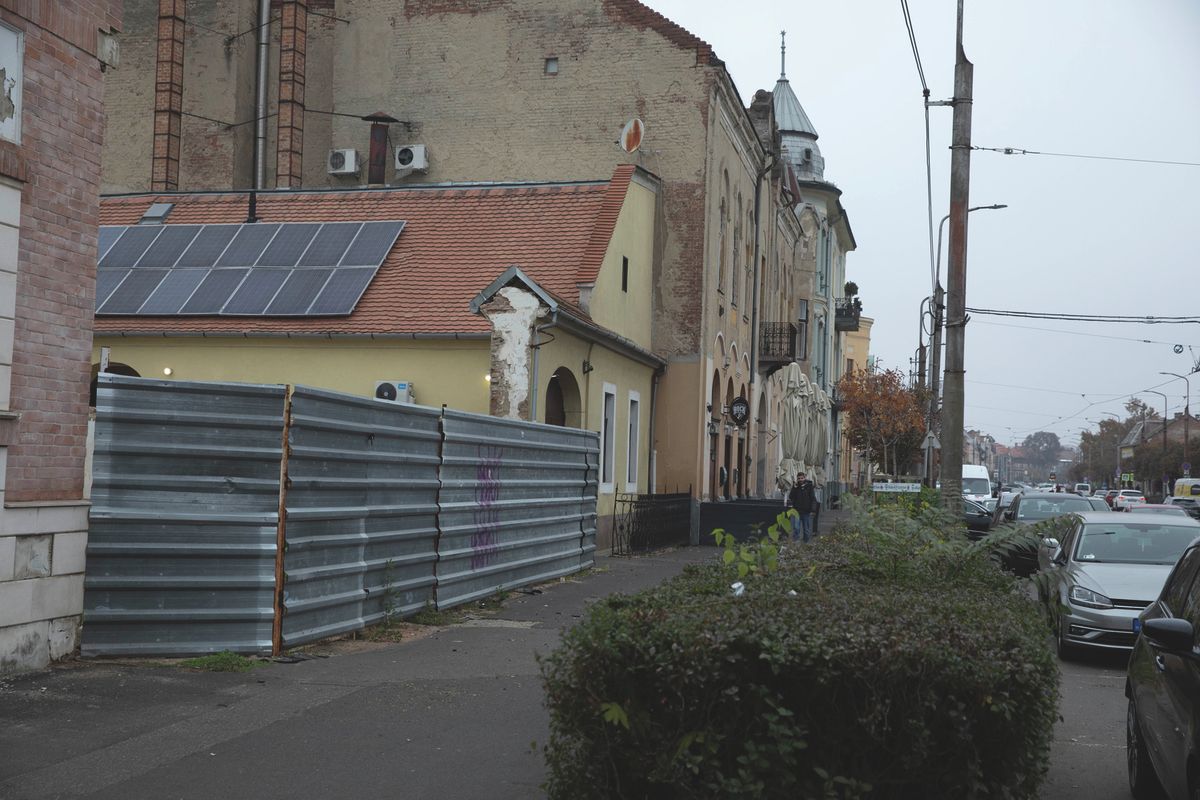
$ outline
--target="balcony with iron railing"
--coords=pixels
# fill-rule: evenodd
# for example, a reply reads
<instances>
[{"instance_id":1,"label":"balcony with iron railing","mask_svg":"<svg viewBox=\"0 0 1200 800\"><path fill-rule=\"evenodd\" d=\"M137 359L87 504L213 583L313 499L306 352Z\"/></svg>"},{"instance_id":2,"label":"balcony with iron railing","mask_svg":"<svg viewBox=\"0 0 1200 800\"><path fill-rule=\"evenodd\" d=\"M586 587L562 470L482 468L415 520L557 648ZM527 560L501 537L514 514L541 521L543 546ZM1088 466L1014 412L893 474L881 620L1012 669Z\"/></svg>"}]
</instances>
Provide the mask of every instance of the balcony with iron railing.
<instances>
[{"instance_id":1,"label":"balcony with iron railing","mask_svg":"<svg viewBox=\"0 0 1200 800\"><path fill-rule=\"evenodd\" d=\"M760 367L768 374L792 362L803 358L803 354L799 352L799 329L795 324L783 322L762 323L760 330L760 338L759 361Z\"/></svg>"},{"instance_id":2,"label":"balcony with iron railing","mask_svg":"<svg viewBox=\"0 0 1200 800\"><path fill-rule=\"evenodd\" d=\"M856 296L850 296L835 299L835 331L859 331L862 308L862 303L860 298Z\"/></svg>"}]
</instances>

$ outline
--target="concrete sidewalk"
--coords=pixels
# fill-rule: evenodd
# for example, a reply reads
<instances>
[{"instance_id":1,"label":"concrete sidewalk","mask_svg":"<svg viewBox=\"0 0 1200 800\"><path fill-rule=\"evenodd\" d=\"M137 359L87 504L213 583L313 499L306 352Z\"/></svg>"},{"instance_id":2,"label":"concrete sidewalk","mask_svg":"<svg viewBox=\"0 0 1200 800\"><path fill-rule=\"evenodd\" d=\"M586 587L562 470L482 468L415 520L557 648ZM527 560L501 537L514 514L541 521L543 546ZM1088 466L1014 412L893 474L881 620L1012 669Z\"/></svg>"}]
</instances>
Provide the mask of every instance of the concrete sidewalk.
<instances>
[{"instance_id":1,"label":"concrete sidewalk","mask_svg":"<svg viewBox=\"0 0 1200 800\"><path fill-rule=\"evenodd\" d=\"M84 661L33 674L0 679L0 798L204 798L384 797L513 800L541 797L545 772L541 749L548 739L548 723L536 658L555 648L563 631L580 618L588 604L606 595L649 588L680 572L686 564L716 558L714 547L692 547L632 558L598 557L596 571L541 587L540 593L516 593L497 612L450 627L424 630L424 638L393 644L350 643L325 649L329 655L291 664L274 663L247 673L202 673L151 662Z\"/></svg>"}]
</instances>

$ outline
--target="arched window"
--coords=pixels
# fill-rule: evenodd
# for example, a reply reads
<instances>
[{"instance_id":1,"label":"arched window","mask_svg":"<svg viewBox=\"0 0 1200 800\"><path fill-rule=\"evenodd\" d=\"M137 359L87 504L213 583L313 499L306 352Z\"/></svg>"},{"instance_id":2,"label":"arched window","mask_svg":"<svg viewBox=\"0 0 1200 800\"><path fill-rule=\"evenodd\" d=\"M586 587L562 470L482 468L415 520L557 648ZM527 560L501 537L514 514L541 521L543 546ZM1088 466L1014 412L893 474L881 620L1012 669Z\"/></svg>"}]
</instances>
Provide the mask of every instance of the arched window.
<instances>
[{"instance_id":1,"label":"arched window","mask_svg":"<svg viewBox=\"0 0 1200 800\"><path fill-rule=\"evenodd\" d=\"M723 175L722 186L719 207L719 237L718 262L717 291L723 293L725 290L727 250L728 246L728 226L730 210L729 205L729 176L726 170Z\"/></svg>"},{"instance_id":2,"label":"arched window","mask_svg":"<svg viewBox=\"0 0 1200 800\"><path fill-rule=\"evenodd\" d=\"M732 241L731 282L731 305L737 306L738 300L738 292L740 280L739 268L741 251L742 235L742 221L743 203L740 191L737 198Z\"/></svg>"}]
</instances>

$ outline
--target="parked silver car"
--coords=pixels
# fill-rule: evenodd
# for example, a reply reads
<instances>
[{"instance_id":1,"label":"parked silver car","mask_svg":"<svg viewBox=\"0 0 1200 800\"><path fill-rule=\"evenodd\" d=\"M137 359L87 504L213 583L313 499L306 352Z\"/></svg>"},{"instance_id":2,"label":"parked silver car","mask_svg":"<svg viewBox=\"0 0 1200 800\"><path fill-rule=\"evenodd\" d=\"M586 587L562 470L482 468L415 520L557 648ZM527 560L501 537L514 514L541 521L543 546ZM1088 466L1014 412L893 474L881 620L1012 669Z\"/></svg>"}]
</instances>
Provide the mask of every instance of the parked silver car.
<instances>
[{"instance_id":1,"label":"parked silver car","mask_svg":"<svg viewBox=\"0 0 1200 800\"><path fill-rule=\"evenodd\" d=\"M1200 523L1190 519L1155 515L1119 515L1097 511L1072 515L1073 521L1062 541L1046 538L1039 549L1037 562L1049 581L1039 589L1054 625L1059 654L1068 658L1076 648L1130 649L1136 640L1138 614L1156 599L1169 573L1186 547L1200 536Z\"/></svg>"}]
</instances>

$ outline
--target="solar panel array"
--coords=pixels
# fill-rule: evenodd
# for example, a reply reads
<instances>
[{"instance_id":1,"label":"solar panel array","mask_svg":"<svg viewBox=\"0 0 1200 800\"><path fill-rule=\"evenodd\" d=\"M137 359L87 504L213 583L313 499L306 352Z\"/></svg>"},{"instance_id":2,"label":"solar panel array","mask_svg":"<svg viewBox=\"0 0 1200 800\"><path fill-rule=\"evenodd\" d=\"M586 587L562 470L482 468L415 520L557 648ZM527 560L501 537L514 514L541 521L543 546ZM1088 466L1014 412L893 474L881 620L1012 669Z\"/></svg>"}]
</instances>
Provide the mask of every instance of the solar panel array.
<instances>
[{"instance_id":1,"label":"solar panel array","mask_svg":"<svg viewBox=\"0 0 1200 800\"><path fill-rule=\"evenodd\" d=\"M404 221L105 226L100 228L96 312L101 315L342 316L351 313L403 229Z\"/></svg>"}]
</instances>

